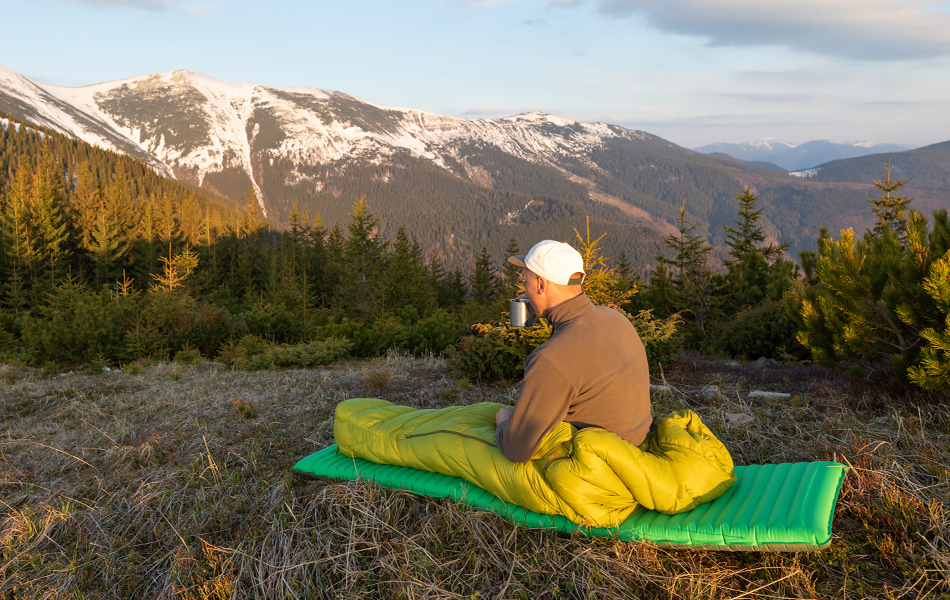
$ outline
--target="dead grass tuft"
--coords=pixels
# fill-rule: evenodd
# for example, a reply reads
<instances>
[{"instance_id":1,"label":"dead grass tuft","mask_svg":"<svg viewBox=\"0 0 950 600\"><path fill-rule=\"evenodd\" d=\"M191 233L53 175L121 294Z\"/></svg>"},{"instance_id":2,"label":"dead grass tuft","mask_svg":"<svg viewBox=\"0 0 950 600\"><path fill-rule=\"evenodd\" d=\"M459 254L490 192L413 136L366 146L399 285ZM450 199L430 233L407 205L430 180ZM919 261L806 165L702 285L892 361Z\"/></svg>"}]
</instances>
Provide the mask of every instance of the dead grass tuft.
<instances>
[{"instance_id":1,"label":"dead grass tuft","mask_svg":"<svg viewBox=\"0 0 950 600\"><path fill-rule=\"evenodd\" d=\"M829 551L807 554L723 553L665 550L655 546L570 536L523 528L452 503L356 482L315 481L293 476L290 469L300 457L332 443L332 413L337 403L350 397L375 396L422 409L494 400L510 404L517 398L517 386L483 386L455 379L442 360L390 354L368 362L346 362L311 370L233 371L212 363L140 365L138 371L45 376L39 371L16 368L14 381L0 386L0 597L21 598L504 598L820 598L950 598L950 403L880 388L857 388L845 375L803 367L764 369L689 355L664 374L670 392L653 396L657 414L688 407L696 411L732 451L737 464L833 459L851 464L835 517L835 538ZM788 400L748 399L753 388L792 394ZM720 396L712 403L691 392L715 384Z\"/></svg>"}]
</instances>

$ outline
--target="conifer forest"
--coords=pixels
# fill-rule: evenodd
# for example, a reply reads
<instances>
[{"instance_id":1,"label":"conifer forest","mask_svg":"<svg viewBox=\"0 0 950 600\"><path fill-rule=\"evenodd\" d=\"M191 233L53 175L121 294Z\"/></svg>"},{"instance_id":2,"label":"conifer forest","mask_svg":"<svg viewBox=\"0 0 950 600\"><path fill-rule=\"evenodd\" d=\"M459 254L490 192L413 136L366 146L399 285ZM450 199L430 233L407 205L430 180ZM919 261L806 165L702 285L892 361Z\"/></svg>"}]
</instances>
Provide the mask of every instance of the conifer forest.
<instances>
[{"instance_id":1,"label":"conifer forest","mask_svg":"<svg viewBox=\"0 0 950 600\"><path fill-rule=\"evenodd\" d=\"M512 239L502 255L482 248L467 267L447 268L403 223L379 223L371 196L354 197L347 220L331 224L294 203L281 231L268 225L252 188L237 209L204 192L161 176L139 161L12 120L0 132L0 347L5 360L49 370L114 368L148 361L213 359L243 369L309 366L345 357L373 357L394 349L416 354L443 353L462 376L479 380L518 378L525 357L551 334L547 323L526 331L506 326L507 301L519 293L520 273L505 262L505 256L525 251ZM823 231L814 249L791 258L787 245L768 243L758 223L761 213L752 187L736 190L736 223L724 227L725 246L715 250L687 218L687 199L661 253L647 266L603 254L603 236L582 220L572 225L576 238L567 240L582 250L588 269L587 293L594 301L623 310L638 327L653 366L662 366L686 350L751 360L807 361L850 372L855 378L886 378L925 388L950 389L950 223L946 209L923 215L887 170L874 184L880 196L867 199L877 223L870 231Z\"/></svg>"}]
</instances>

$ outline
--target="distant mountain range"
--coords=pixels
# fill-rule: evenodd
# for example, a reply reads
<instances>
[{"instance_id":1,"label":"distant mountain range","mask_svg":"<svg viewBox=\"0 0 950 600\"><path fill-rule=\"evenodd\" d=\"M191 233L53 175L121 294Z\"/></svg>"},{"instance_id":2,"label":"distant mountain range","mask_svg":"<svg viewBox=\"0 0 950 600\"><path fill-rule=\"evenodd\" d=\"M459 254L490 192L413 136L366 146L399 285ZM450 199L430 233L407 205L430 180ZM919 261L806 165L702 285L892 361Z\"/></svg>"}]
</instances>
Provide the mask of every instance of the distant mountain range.
<instances>
[{"instance_id":1,"label":"distant mountain range","mask_svg":"<svg viewBox=\"0 0 950 600\"><path fill-rule=\"evenodd\" d=\"M43 85L0 66L0 112L136 157L163 174L198 186L239 206L252 189L271 220L284 225L292 203L321 216L327 224L346 223L354 198L365 194L380 223L380 235L388 240L401 225L449 266L464 264L485 245L499 260L510 237L525 249L544 236L573 242L575 228L583 230L586 215L592 218L592 233L607 233L603 247L613 257L624 251L631 263L645 269L664 248L662 239L672 231L684 201L690 221L715 244L723 243L723 225L735 223L738 191L749 185L760 195L763 229L772 240L793 243L793 250L812 247L820 226L865 228L871 221L867 200L877 162L853 168L841 182L828 180L820 168L812 178L794 177L772 165L741 162L759 158L748 153L743 159L694 152L649 133L601 123L582 123L534 111L499 119L460 119L408 108L382 106L343 93L312 88L279 89L251 83L231 84L189 71L150 75L77 88ZM923 147L915 160L943 173L950 173L950 160ZM919 194L921 209L946 204L946 186ZM771 149L797 150L776 142Z\"/></svg>"},{"instance_id":2,"label":"distant mountain range","mask_svg":"<svg viewBox=\"0 0 950 600\"><path fill-rule=\"evenodd\" d=\"M796 145L769 138L738 144L717 142L693 149L697 152L705 154L721 153L754 164L759 162L763 166L774 165L786 171L802 171L835 160L854 158L874 154L902 152L913 149L914 146L883 143L861 142L836 142L828 140L811 141Z\"/></svg>"}]
</instances>

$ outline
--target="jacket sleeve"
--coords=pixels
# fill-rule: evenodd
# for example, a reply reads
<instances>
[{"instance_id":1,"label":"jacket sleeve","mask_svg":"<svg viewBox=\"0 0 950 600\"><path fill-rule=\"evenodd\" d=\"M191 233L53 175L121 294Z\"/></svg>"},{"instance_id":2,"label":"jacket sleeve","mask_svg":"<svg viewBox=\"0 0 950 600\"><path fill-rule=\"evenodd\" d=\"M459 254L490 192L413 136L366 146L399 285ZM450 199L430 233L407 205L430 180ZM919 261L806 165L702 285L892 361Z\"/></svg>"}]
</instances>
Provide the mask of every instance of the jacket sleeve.
<instances>
[{"instance_id":1,"label":"jacket sleeve","mask_svg":"<svg viewBox=\"0 0 950 600\"><path fill-rule=\"evenodd\" d=\"M542 354L535 352L526 360L526 370L519 399L510 417L500 424L496 432L496 444L504 456L513 462L526 462L530 460L546 435L566 417L574 391L570 382L557 366L544 358Z\"/></svg>"}]
</instances>

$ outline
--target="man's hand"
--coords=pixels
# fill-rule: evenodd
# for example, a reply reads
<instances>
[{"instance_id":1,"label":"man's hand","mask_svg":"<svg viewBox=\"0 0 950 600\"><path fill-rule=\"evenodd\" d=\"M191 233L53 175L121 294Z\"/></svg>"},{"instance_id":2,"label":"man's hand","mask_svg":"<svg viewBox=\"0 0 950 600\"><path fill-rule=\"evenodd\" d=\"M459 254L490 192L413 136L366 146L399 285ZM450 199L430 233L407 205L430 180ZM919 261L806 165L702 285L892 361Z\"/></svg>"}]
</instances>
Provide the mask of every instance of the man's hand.
<instances>
[{"instance_id":1,"label":"man's hand","mask_svg":"<svg viewBox=\"0 0 950 600\"><path fill-rule=\"evenodd\" d=\"M511 415L513 411L510 408L504 407L499 409L496 415L496 428Z\"/></svg>"}]
</instances>

